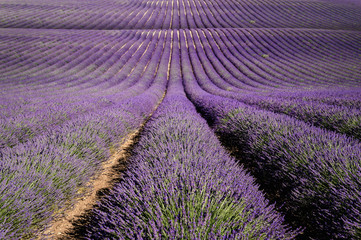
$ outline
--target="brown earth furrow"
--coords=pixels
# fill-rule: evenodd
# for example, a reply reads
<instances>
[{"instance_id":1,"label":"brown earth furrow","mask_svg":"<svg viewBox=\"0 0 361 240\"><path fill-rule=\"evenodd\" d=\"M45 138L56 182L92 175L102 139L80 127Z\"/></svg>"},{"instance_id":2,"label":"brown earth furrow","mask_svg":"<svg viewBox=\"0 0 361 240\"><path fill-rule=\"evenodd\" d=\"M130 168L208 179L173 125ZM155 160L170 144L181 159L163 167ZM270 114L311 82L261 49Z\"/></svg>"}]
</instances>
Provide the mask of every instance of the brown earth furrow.
<instances>
[{"instance_id":1,"label":"brown earth furrow","mask_svg":"<svg viewBox=\"0 0 361 240\"><path fill-rule=\"evenodd\" d=\"M115 180L119 178L119 173L114 169L120 165L120 167L125 168L125 163L128 156L129 149L134 143L136 138L141 130L143 126L137 130L124 137L117 150L107 161L102 164L102 171L96 178L92 180L88 183L89 189L85 195L77 199L73 207L65 211L64 212L61 217L57 218L52 222L50 223L48 228L37 239L58 239L62 237L66 232L72 228L72 223L78 219L84 214L95 206L96 202L100 199L98 193L102 190L111 188Z\"/></svg>"},{"instance_id":2,"label":"brown earth furrow","mask_svg":"<svg viewBox=\"0 0 361 240\"><path fill-rule=\"evenodd\" d=\"M132 132L122 139L117 149L108 160L103 163L101 172L94 179L89 182L85 188L86 193L82 196L75 200L75 202L72 207L66 208L60 215L51 222L45 230L38 234L37 240L52 240L69 239L70 235L67 234L73 230L74 230L74 223L79 221L96 206L97 201L99 201L102 195L100 191L111 189L114 183L121 178L120 172L125 170L132 147L136 142L147 121L148 121L164 99L166 92L163 95L152 112L138 129Z\"/></svg>"}]
</instances>

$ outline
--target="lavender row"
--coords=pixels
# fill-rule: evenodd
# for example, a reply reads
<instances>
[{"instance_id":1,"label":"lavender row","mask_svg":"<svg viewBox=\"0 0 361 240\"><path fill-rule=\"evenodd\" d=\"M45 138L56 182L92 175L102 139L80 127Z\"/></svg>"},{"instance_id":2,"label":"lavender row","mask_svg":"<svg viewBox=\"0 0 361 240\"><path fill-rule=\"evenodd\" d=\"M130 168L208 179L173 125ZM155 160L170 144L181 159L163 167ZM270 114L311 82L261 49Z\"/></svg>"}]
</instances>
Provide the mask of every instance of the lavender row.
<instances>
[{"instance_id":1,"label":"lavender row","mask_svg":"<svg viewBox=\"0 0 361 240\"><path fill-rule=\"evenodd\" d=\"M87 4L80 0L69 2L60 2L32 0L25 4L21 1L15 1L1 0L0 27L5 28L36 28L59 29L178 29L205 28L258 28L262 27L273 28L305 28L328 29L361 29L360 20L360 5L347 2L340 3L336 1L301 1L295 2L290 0L286 1L263 0L256 3L252 1L227 0L221 1L174 0L166 1L159 0L145 1L109 1L97 0Z\"/></svg>"},{"instance_id":2,"label":"lavender row","mask_svg":"<svg viewBox=\"0 0 361 240\"><path fill-rule=\"evenodd\" d=\"M285 81L269 78L264 78L259 75L256 79L254 76L260 72L257 69L251 70L244 67L245 60L241 57L249 57L246 55L241 55L237 56L237 48L228 49L220 43L227 43L227 41L213 41L213 43L218 42L214 47L210 48L205 44L206 40L200 36L207 36L207 30L179 31L180 39L180 44L182 59L182 67L184 67L186 73L193 72L195 78L202 89L212 94L241 100L258 95L268 95L272 96L273 92L289 91L293 90L304 91L309 91L310 87L322 89L332 86L333 89L350 89L351 86L359 89L361 76L358 70L353 71L354 78L348 78L345 74L344 79L339 76L334 76L332 82L326 81L316 81L311 79L307 84L297 81ZM333 41L339 41L340 45L335 51L340 50L350 53L350 61L354 59L353 53L349 47L342 45L347 44L341 37L340 32L332 31L306 30L292 33L282 38L285 39L291 38L293 34L299 35L312 35L317 34ZM233 35L234 33L247 35L247 33L239 29L229 29L228 33ZM249 29L247 31L249 35L263 36L262 32ZM269 34L274 36L281 35L279 30L266 30ZM350 39L357 39L359 35L355 32L349 35ZM218 60L211 61L213 52L218 52L217 57ZM308 71L300 72L300 77L307 77ZM313 66L312 61L315 58L309 58L308 66ZM230 54L221 56L220 50ZM344 62L344 68L348 67L350 63ZM217 36L217 31L213 30L213 36ZM263 43L253 42L262 47ZM238 57L232 59L229 57L233 55ZM286 56L283 61L289 60ZM227 58L233 61L227 62ZM268 62L274 62L271 58ZM237 46L235 41L232 45ZM212 45L212 40L208 42ZM343 64L340 60L338 63Z\"/></svg>"},{"instance_id":3,"label":"lavender row","mask_svg":"<svg viewBox=\"0 0 361 240\"><path fill-rule=\"evenodd\" d=\"M289 83L279 80L280 86L275 85L277 79L270 79L264 80L261 78L257 81L240 81L236 88L237 80L235 76L237 69L233 67L233 71L226 72L223 62L218 61L225 59L225 54L221 59L220 51L222 48L221 41L213 49L205 44L207 34L207 30L189 30L181 32L181 39L182 56L184 56L183 64L187 67L187 73L191 67L198 82L202 88L212 94L239 100L243 102L273 111L288 114L304 121L329 129L352 136L360 140L360 127L361 121L359 109L347 106L335 106L324 103L311 102L307 102L296 100L288 100L281 98L273 99L275 98L257 96L263 93L258 94L253 92L259 91L263 88L269 92L273 89L290 87ZM338 80L339 76L336 76L333 84L334 88L347 86L349 83L359 88L361 76L341 82ZM318 34L334 38L337 32L329 32L327 35L319 31L314 31ZM351 47L340 45L336 50L351 51ZM256 36L262 36L258 30L248 30L249 34ZM238 34L243 33L238 29L228 31L229 35ZM344 44L348 44L338 36L336 40ZM214 36L219 35L217 30L211 30L209 34L213 31ZM326 87L331 83L323 82L320 86ZM243 64L245 60L238 60L237 65ZM219 53L216 58L212 56L217 50ZM232 50L232 55L236 56L237 52ZM314 81L314 86L321 84ZM351 36L358 38L358 34L352 35ZM344 62L346 67L350 63ZM210 59L219 59L212 62ZM231 66L226 60L224 62ZM296 35L301 36L301 32ZM307 85L312 86L312 82ZM256 42L251 43L256 45ZM263 94L267 95L267 92Z\"/></svg>"},{"instance_id":4,"label":"lavender row","mask_svg":"<svg viewBox=\"0 0 361 240\"><path fill-rule=\"evenodd\" d=\"M44 39L44 36L51 35L55 31L49 30L23 30L20 37L11 30L2 29L2 35L9 36L13 42L19 42L23 43L20 49L5 49L2 52L6 58L2 64L2 75L8 77L2 81L2 86L6 87L13 93L19 89L12 89L14 81L19 84L24 84L28 90L33 89L41 89L50 85L55 89L58 87L74 88L74 91L85 88L90 88L101 83L103 88L109 88L122 82L129 76L136 78L140 78L143 69L147 64L151 58L150 53L153 53L158 45L163 46L167 31L96 31L70 31L58 30L57 34L50 39ZM37 34L42 35L39 37L32 37ZM24 42L30 37L30 42Z\"/></svg>"},{"instance_id":5,"label":"lavender row","mask_svg":"<svg viewBox=\"0 0 361 240\"><path fill-rule=\"evenodd\" d=\"M201 30L191 30L179 31L182 38L181 42L185 44L188 54L192 55L191 60L193 64L202 67L195 70L199 72L198 78L203 81L202 85L210 92L213 84L217 92L222 90L224 94L243 93L247 91L267 91L281 89L301 88L333 86L339 86L342 79L342 86L349 87L360 86L361 73L359 70L358 51L359 44L350 44L350 42L358 42L361 35L357 32L349 32L310 30L295 31L291 30L241 29L203 29ZM338 58L330 56L326 57L320 54L324 51L331 51L344 56ZM313 41L311 46L302 43L310 39ZM322 64L315 64L322 60ZM287 42L279 45L278 42ZM314 40L318 42L315 46ZM320 50L313 50L313 47Z\"/></svg>"},{"instance_id":6,"label":"lavender row","mask_svg":"<svg viewBox=\"0 0 361 240\"><path fill-rule=\"evenodd\" d=\"M230 158L208 126L205 120L201 118L190 101L186 98L182 83L178 42L178 34L173 34L172 58L170 63L169 82L165 99L147 123L129 161L130 163L122 181L114 187L111 193L101 200L91 216L90 221L82 230L86 232L86 239L154 239L158 238L173 239L224 239L228 238L237 239L244 238L273 239L291 239L298 233L288 230L282 223L282 217L268 204L250 176ZM83 231L79 236L84 237Z\"/></svg>"},{"instance_id":7,"label":"lavender row","mask_svg":"<svg viewBox=\"0 0 361 240\"><path fill-rule=\"evenodd\" d=\"M80 117L52 130L49 130L42 135L30 140L24 144L20 144L12 148L5 148L1 153L1 202L1 213L0 217L1 229L0 236L4 239L17 239L27 235L31 235L33 231L39 229L51 219L52 215L58 208L62 208L67 201L75 197L80 187L84 187L86 182L100 170L100 163L109 157L109 149L116 147L118 141L132 131L138 128L159 101L165 88L155 84L146 92L138 96L115 105Z\"/></svg>"},{"instance_id":8,"label":"lavender row","mask_svg":"<svg viewBox=\"0 0 361 240\"><path fill-rule=\"evenodd\" d=\"M185 41L190 47L189 51L202 67L206 78L205 87L210 88L208 78L221 90L225 90L227 94L249 91L265 91L297 87L307 88L311 86L338 86L341 79L343 85L349 87L359 86L361 73L358 69L360 64L358 60L360 36L357 32L343 31L310 30L250 29L204 29L198 30L174 32L186 36L180 41ZM88 59L85 53L83 59L74 54L67 58L69 63L47 66L46 64L30 67L23 61L24 69L10 74L7 81L3 80L3 85L9 93L14 93L19 91L11 84L15 81L26 84L28 89L39 89L52 84L59 87L69 86L73 92L86 89L90 92L92 87L99 86L103 88L118 87L113 88L113 92L121 90L130 83L124 83L118 86L132 70L132 65L136 63L143 50L137 49L142 43L142 48L155 47L151 41L157 38L157 34L163 35L167 31L133 31L100 31L101 33L81 31L74 33L74 31L38 30L22 30L22 34L29 36L42 33L54 33L53 39L69 41L69 36L75 39L90 41L89 36L100 36L91 49L83 47L76 52L89 53L93 52L92 59ZM23 56L34 61L32 50ZM2 30L8 35L19 36L12 30ZM44 56L38 59L46 63L53 58ZM62 48L52 54L55 55L62 51L66 52L75 50ZM17 51L9 51L8 56L17 56ZM101 34L105 36L106 45L101 40ZM137 79L137 71L133 71L133 79ZM125 45L117 44L119 37ZM293 56L290 52L297 52L297 57ZM60 33L67 36L60 39ZM328 52L326 57L322 55L324 51ZM3 70L8 68L5 62ZM130 57L137 52L137 57ZM140 40L134 45L136 38ZM329 52L337 53L338 57ZM49 78L49 75L58 76ZM123 67L126 62L128 67ZM13 66L17 70L15 62ZM282 41L282 45L277 44ZM160 39L158 43L164 40Z\"/></svg>"},{"instance_id":9,"label":"lavender row","mask_svg":"<svg viewBox=\"0 0 361 240\"><path fill-rule=\"evenodd\" d=\"M129 61L129 63L118 59L123 65L119 71L129 68L123 75L124 81L118 76L116 85L105 88L101 86L111 81L104 81L102 76L96 79L98 83L89 88L84 88L75 83L77 79L71 82L74 87L63 87L58 90L58 86L64 85L67 80L66 78L59 78L56 82L56 86L37 84L37 87L42 86L41 91L34 89L29 91L28 84L22 85L13 90L5 88L6 93L2 96L1 101L2 111L0 115L1 127L0 135L1 137L0 146L13 146L37 135L51 126L59 125L89 111L94 111L114 104L123 99L134 96L146 90L153 81L159 67L158 65L165 48L169 50L170 44L165 42L170 35L165 32L155 32L154 37L148 37L150 47L142 49L139 48L138 54L142 58ZM21 85L20 81L12 82L12 86ZM89 77L88 83L95 80ZM69 61L68 65L72 65L73 61ZM33 79L32 84L36 83Z\"/></svg>"},{"instance_id":10,"label":"lavender row","mask_svg":"<svg viewBox=\"0 0 361 240\"><path fill-rule=\"evenodd\" d=\"M262 78L269 82L275 87L289 87L295 84L304 87L329 84L327 85L337 84L341 78L347 84L358 81L357 80L361 73L357 70L358 63L359 47L357 43L360 36L357 32L327 31L317 30L294 30L280 29L276 30L256 29L252 31L248 30L229 30L225 29L219 31L219 36L232 54L238 61L244 63L245 67L244 73L249 74L250 70L252 75L259 75L261 78L255 79L262 82ZM214 41L219 42L219 38L213 37ZM244 41L244 44L237 44Z\"/></svg>"},{"instance_id":11,"label":"lavender row","mask_svg":"<svg viewBox=\"0 0 361 240\"><path fill-rule=\"evenodd\" d=\"M24 37L12 36L11 31L2 30L5 36L11 37L14 42L23 42L30 37L32 41L30 43L26 42L20 48L3 51L5 63L3 61L2 75L8 77L7 81L3 81L3 85L7 84L11 86L14 81L27 85L32 84L28 87L33 88L39 85L43 88L45 84L50 84L67 87L82 83L84 87L88 87L95 83L99 83L98 77L104 77L100 80L106 79L115 84L114 78L118 78L118 82L124 79L116 76L121 70L123 74L128 75L132 69L138 62L143 53L145 48L149 45L152 38L148 37L149 33L138 32L134 31L119 32L116 34L110 34L103 31L99 33L95 32L90 32L84 37L85 32L69 34L65 37L57 36L53 38L58 42L54 43L49 39L44 40L44 36L33 38L30 33L39 34L48 34L49 30L29 30L23 33ZM125 71L121 69L129 60L131 67L127 66ZM59 34L64 34L64 31L59 31ZM39 43L43 46L38 47Z\"/></svg>"},{"instance_id":12,"label":"lavender row","mask_svg":"<svg viewBox=\"0 0 361 240\"><path fill-rule=\"evenodd\" d=\"M135 148L127 170L124 174L122 182L116 185L110 194L103 199L93 213L89 223L85 228L85 239L244 239L293 239L296 233L287 229L282 223L282 217L270 206L249 175L230 158L222 148L216 137L209 128L205 120L201 118L187 98L181 95L167 95L163 102L146 125L140 140Z\"/></svg>"},{"instance_id":13,"label":"lavender row","mask_svg":"<svg viewBox=\"0 0 361 240\"><path fill-rule=\"evenodd\" d=\"M228 73L222 62L217 61L222 57L218 55L215 61L211 61L213 52L222 50L222 45L217 45L220 49L216 47L211 48L205 44L206 40L206 30L186 30L181 35L181 39L182 53L185 59L183 64L187 66L191 65L197 80L202 88L212 94L228 97L239 100L243 102L273 111L288 114L302 120L328 129L347 134L360 140L360 132L361 118L360 110L352 107L344 106L334 106L323 103L309 102L294 100L278 99L256 96L251 91L255 92L264 88L270 91L278 86L275 83L279 82L279 88L290 88L291 84L281 80L273 79L264 80L260 77L258 81L239 82L238 87L236 87L238 77L234 78L237 69L233 67L233 72L229 71ZM359 88L361 76L359 74L356 78L346 81L340 82L338 76L335 76L333 87L342 87L351 84ZM341 44L336 50L351 51L351 47L344 47L344 49ZM238 30L228 30L229 35L244 33ZM249 31L249 33L255 36L260 36L259 31ZM331 32L325 36L334 38L334 32ZM246 61L239 58L237 64L240 65ZM326 86L331 84L327 81L320 84ZM238 53L232 50L233 57ZM258 69L254 69L256 74L260 71ZM314 82L315 87L321 83ZM217 31L214 31L214 36L217 36ZM345 44L342 39L336 38L337 39ZM344 61L346 67L349 63ZM357 34L352 36L358 38ZM186 56L190 56L188 61ZM310 82L307 86L312 86ZM238 75L243 81L242 76ZM319 35L323 32L317 32ZM242 73L248 73L242 70ZM257 44L253 41L252 44ZM297 34L301 35L302 32ZM305 75L310 73L306 72ZM294 83L299 84L299 82Z\"/></svg>"},{"instance_id":14,"label":"lavender row","mask_svg":"<svg viewBox=\"0 0 361 240\"><path fill-rule=\"evenodd\" d=\"M360 163L361 149L360 143L345 136L321 129L289 117L258 109L241 103L237 101L208 94L204 92L190 79L185 79L186 88L189 95L199 110L208 120L226 145L241 155L241 159L251 171L272 198L282 204L288 220L296 226L306 227L305 236L320 239L357 239L361 226L359 216L361 209L360 201L361 197L359 177L361 173Z\"/></svg>"},{"instance_id":15,"label":"lavender row","mask_svg":"<svg viewBox=\"0 0 361 240\"><path fill-rule=\"evenodd\" d=\"M281 98L277 98L254 96L242 97L237 98L241 101L247 104L256 106L260 108L279 113L283 113L314 125L348 135L357 139L361 140L361 110L356 108L345 106L336 106L323 103L299 100L293 100Z\"/></svg>"},{"instance_id":16,"label":"lavender row","mask_svg":"<svg viewBox=\"0 0 361 240\"><path fill-rule=\"evenodd\" d=\"M20 43L20 49L6 49L1 52L10 58L1 64L2 70L1 92L4 97L12 97L16 95L28 96L30 100L46 95L55 95L56 99L65 87L67 92L77 95L93 95L101 96L113 94L133 86L137 83L149 81L156 70L159 60L158 56L169 44L166 39L170 34L166 31L87 31L41 30L25 30L19 31L2 29L1 33L14 43ZM17 54L23 57L14 63L10 61ZM32 66L27 63L38 61L39 65ZM19 63L27 68L19 70ZM17 72L12 72L10 68L16 69ZM4 45L8 43L4 39ZM63 55L67 56L64 61ZM31 42L26 42L29 38ZM140 81L139 78L145 78Z\"/></svg>"},{"instance_id":17,"label":"lavender row","mask_svg":"<svg viewBox=\"0 0 361 240\"><path fill-rule=\"evenodd\" d=\"M258 109L231 99L242 97L240 93L233 93L222 89L215 84L207 74L199 60L200 59L192 43L192 35L186 30L184 34L180 34L181 62L182 75L187 94L202 114L222 137L224 142L231 150L235 151L259 181L272 199L283 205L287 219L295 225L306 227L305 236L318 239L349 239L358 238L361 227L359 216L361 209L360 201L361 197L359 177L361 173L360 162L361 152L361 146L359 142L344 135L317 128L306 123L284 115ZM248 92L248 97L253 95ZM226 98L220 96L231 97Z\"/></svg>"},{"instance_id":18,"label":"lavender row","mask_svg":"<svg viewBox=\"0 0 361 240\"><path fill-rule=\"evenodd\" d=\"M335 88L316 90L318 89L312 90L296 90L289 92L282 91L278 91L261 94L259 95L263 96L286 99L297 100L309 101L331 105L340 106L345 106L354 108L361 109L361 93L360 95L361 89L359 88L354 88L350 89L339 87L341 88Z\"/></svg>"},{"instance_id":19,"label":"lavender row","mask_svg":"<svg viewBox=\"0 0 361 240\"><path fill-rule=\"evenodd\" d=\"M56 213L79 194L78 190L84 188L87 182L99 172L101 163L109 157L110 150L116 148L121 139L139 127L149 115L160 100L166 88L169 70L170 46L169 42L171 35L167 31L157 32L145 34L142 40L154 45L151 57L145 50L139 54L140 59L141 71L137 70L137 65L133 64L130 72L138 71L136 80L130 73L126 79L115 86L95 87L77 92L73 88L55 89L63 84L61 80L56 80L57 86L53 88L48 88L50 93L33 88L29 82L31 92L27 92L27 84L15 83L22 87L23 101L30 100L31 106L18 109L13 112L21 111L25 112L27 117L32 116L31 111L42 112L36 106L44 106L57 113L57 104L68 113L73 112L74 116L61 123L41 128L37 135L23 143L3 148L1 152L0 173L0 187L1 191L0 208L0 239L19 239L25 237L30 237L52 219ZM13 105L20 100L19 95L14 97L9 93L4 96L4 101L9 100ZM45 115L36 114L38 118L46 123ZM45 83L49 80L45 78L38 83ZM43 95L36 98L36 93ZM89 110L82 113L82 108ZM100 81L97 85L105 83ZM58 121L62 119L53 118ZM74 85L78 85L75 80Z\"/></svg>"}]
</instances>

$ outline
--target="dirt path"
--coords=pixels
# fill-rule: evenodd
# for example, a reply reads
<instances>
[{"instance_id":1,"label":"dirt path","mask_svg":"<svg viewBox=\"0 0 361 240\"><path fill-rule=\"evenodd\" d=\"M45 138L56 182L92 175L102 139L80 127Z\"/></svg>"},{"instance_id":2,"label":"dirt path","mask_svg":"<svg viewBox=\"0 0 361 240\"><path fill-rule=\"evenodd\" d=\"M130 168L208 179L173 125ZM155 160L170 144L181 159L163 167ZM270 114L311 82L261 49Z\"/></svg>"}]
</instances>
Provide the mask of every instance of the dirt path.
<instances>
[{"instance_id":1,"label":"dirt path","mask_svg":"<svg viewBox=\"0 0 361 240\"><path fill-rule=\"evenodd\" d=\"M119 174L114 169L116 166L125 161L128 156L128 150L133 144L135 140L142 128L142 127L123 138L123 139L119 148L107 161L102 164L102 172L94 179L89 182L88 185L91 186L89 191L82 197L78 199L75 204L72 208L65 211L60 218L55 219L54 221L50 223L50 227L45 230L37 239L58 239L64 236L66 231L70 230L73 225L71 224L87 211L93 208L99 198L97 194L100 190L105 189L109 189L114 181L119 178Z\"/></svg>"},{"instance_id":2,"label":"dirt path","mask_svg":"<svg viewBox=\"0 0 361 240\"><path fill-rule=\"evenodd\" d=\"M120 147L116 150L108 160L102 164L102 170L96 178L92 180L87 184L90 190L87 190L86 194L78 199L75 199L76 201L74 205L70 208L65 210L61 215L61 216L53 220L43 232L39 233L37 239L40 240L47 239L45 240L68 239L67 233L73 229L73 223L80 219L85 213L92 209L100 198L98 194L101 190L110 189L113 185L115 181L121 177L115 169L122 170L126 168L127 159L129 156L130 149L134 144L139 136L145 125L162 102L167 92L165 92L150 115L145 120L143 124L136 130L124 137L120 143Z\"/></svg>"}]
</instances>

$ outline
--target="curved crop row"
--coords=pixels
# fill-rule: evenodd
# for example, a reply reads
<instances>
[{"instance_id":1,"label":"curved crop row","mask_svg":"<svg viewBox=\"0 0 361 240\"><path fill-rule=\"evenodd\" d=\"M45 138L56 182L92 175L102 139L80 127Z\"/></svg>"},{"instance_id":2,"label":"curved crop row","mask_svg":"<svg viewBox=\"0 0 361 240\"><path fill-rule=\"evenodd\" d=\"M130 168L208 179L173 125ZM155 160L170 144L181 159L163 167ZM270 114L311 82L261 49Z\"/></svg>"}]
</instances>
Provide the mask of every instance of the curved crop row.
<instances>
[{"instance_id":1,"label":"curved crop row","mask_svg":"<svg viewBox=\"0 0 361 240\"><path fill-rule=\"evenodd\" d=\"M125 79L114 86L115 90L110 86L102 87L96 86L104 84L100 79L94 79L94 87L86 88L81 91L75 90L84 83L73 81L74 87L56 89L67 84L66 78L63 84L60 78L53 89L46 78L39 78L39 85L47 86L49 93L44 89L31 86L31 82L22 84L19 82L20 89L10 89L10 91L19 91L18 95L11 99L11 93L5 97L5 106L15 107L16 103L30 101L29 106L25 105L9 111L14 117L21 111L24 124L39 130L34 136L21 143L2 148L0 152L0 209L0 239L17 239L30 236L37 230L44 226L64 204L78 195L78 190L84 187L91 177L99 171L100 165L110 154L110 150L118 145L121 139L139 127L152 112L164 94L169 76L169 66L171 47L169 43L171 36L167 31L160 32L156 31L149 34L143 41L154 45L150 55L145 48L136 61L128 60L133 64ZM58 113L59 109L66 113L75 115L57 124L47 121L46 115L53 112ZM45 114L40 114L42 109L37 109L38 104L44 107ZM124 92L119 92L116 86L122 84ZM139 71L136 79L132 76L132 72ZM6 116L4 120L6 124L11 124ZM125 61L118 66L129 64ZM41 96L36 97L37 90ZM31 121L35 121L40 120L31 125ZM23 92L24 99L20 99ZM122 62L122 57L117 60ZM141 68L137 71L138 64ZM31 89L30 93L25 91ZM86 95L93 92L91 96Z\"/></svg>"},{"instance_id":2,"label":"curved crop row","mask_svg":"<svg viewBox=\"0 0 361 240\"><path fill-rule=\"evenodd\" d=\"M319 89L309 90L299 89L295 89L292 91L277 91L266 93L260 94L258 95L263 96L291 100L298 100L314 102L326 104L330 105L351 107L352 108L361 109L361 95L360 93L361 89L356 87L351 89L339 87L337 88ZM257 95L258 94L252 94Z\"/></svg>"},{"instance_id":3,"label":"curved crop row","mask_svg":"<svg viewBox=\"0 0 361 240\"><path fill-rule=\"evenodd\" d=\"M175 67L170 74L171 84L164 100L146 125L140 140L133 151L134 155L129 159L130 163L122 181L116 185L109 195L102 199L90 218L89 223L84 229L85 239L238 239L293 239L296 233L286 228L282 223L282 218L264 198L262 193L258 190L253 180L223 149L218 140L205 121L200 116L193 105L185 96L179 73L180 68ZM172 66L179 66L179 55L173 53ZM174 53L180 49L173 49Z\"/></svg>"},{"instance_id":4,"label":"curved crop row","mask_svg":"<svg viewBox=\"0 0 361 240\"><path fill-rule=\"evenodd\" d=\"M51 219L53 213L58 211L68 201L78 195L78 190L85 185L94 174L99 170L100 165L110 154L109 150L115 147L122 138L139 127L160 99L162 93L158 93L158 98L154 98L154 93L145 93L126 102L85 115L53 129L23 144L19 144L12 148L4 148L0 154L2 159L1 168L1 177L0 181L1 197L0 202L2 210L0 216L1 227L0 236L4 239L20 238L28 235L39 229Z\"/></svg>"},{"instance_id":5,"label":"curved crop row","mask_svg":"<svg viewBox=\"0 0 361 240\"><path fill-rule=\"evenodd\" d=\"M102 49L106 48L105 52L98 53L92 49L77 49L73 54L69 54L68 43L63 43L62 38L55 38L58 42L46 51L51 55L40 54L46 49L46 42L37 38L18 46L27 50L22 51L22 61L13 64L18 65L25 61L44 63L36 66L29 66L25 63L28 69L18 73L5 69L13 67L10 60L2 69L7 78L0 83L3 93L0 102L2 110L0 114L0 138L0 147L13 146L34 137L51 126L53 127L75 118L82 114L96 111L113 105L124 99L134 96L143 92L152 84L159 68L160 62L164 51L169 51L170 43L169 44L170 35L165 32L154 32L144 35L143 39L130 39L127 32L117 37L121 39L124 34L126 43L120 41L118 45L115 38ZM62 52L68 55L66 63L62 66L68 70L58 74L54 72L55 67L52 58ZM90 72L82 74L80 68L76 63L78 58L86 54L86 60L82 65L87 69L94 65L95 69ZM129 49L116 56L124 44L134 47L133 55ZM79 69L78 75L72 75L72 81L69 77L74 69ZM10 56L14 55L14 49L9 50L2 50ZM111 75L106 73L112 69L118 71ZM27 38L23 37L15 41L27 41ZM130 37L134 37L138 34L130 32ZM72 41L72 46L76 45L76 41ZM49 75L55 78L50 81ZM41 47L37 47L41 40ZM29 74L33 76L29 81ZM114 79L113 84L110 78ZM74 38L79 34L74 34ZM19 79L24 76L24 80ZM91 35L86 38L90 39ZM140 47L145 44L144 48Z\"/></svg>"},{"instance_id":6,"label":"curved crop row","mask_svg":"<svg viewBox=\"0 0 361 240\"><path fill-rule=\"evenodd\" d=\"M361 29L360 19L361 15L359 10L361 6L350 3L337 3L337 1L296 1L290 0L286 1L274 0L245 1L233 0L202 1L198 0L174 0L166 1L162 0L112 1L99 0L88 2L81 1L61 2L32 0L27 2L2 0L0 11L0 28L37 28L60 29L169 29L212 28L250 28L254 27L281 28Z\"/></svg>"},{"instance_id":7,"label":"curved crop row","mask_svg":"<svg viewBox=\"0 0 361 240\"><path fill-rule=\"evenodd\" d=\"M360 110L348 104L335 106L328 103L290 99L267 97L262 95L271 95L274 90L311 87L323 87L344 88L350 86L359 87L361 83L361 72L356 68L340 72L340 68L352 65L359 66L357 48L357 44L350 45L348 41L355 41L361 37L357 32L350 32L346 35L335 31L325 31L305 30L296 32L292 30L253 30L233 29L211 30L203 29L201 30L190 30L180 31L182 53L187 59L189 55L189 62L184 62L187 72L194 72L197 81L204 90L212 94L231 98L272 111L287 114L309 123L352 136L359 139L361 118ZM288 45L278 47L276 52L269 52L269 44L262 39L273 42L272 38L281 38L285 41L295 38L300 42L308 38L311 33L314 41L321 39L326 43L319 43L317 47L321 47L331 51L332 47L340 56L338 60L330 56L323 58L323 65L318 65L316 70L314 65L320 58L320 49L314 52L309 51L303 65L298 61L297 67L302 66L302 71L297 74L305 81L293 80L290 69L294 60L286 55ZM289 46L294 55L298 52L298 59L306 55L307 46L300 49L293 49ZM328 70L328 78L321 78L319 72ZM271 54L262 60L261 52L266 52ZM248 48L253 49L254 54L258 51L257 55L253 54ZM298 41L292 41L294 46ZM246 41L242 48L242 41ZM280 35L285 32L288 35ZM260 39L253 42L252 39ZM236 47L236 41L240 44ZM273 53L278 55L273 57ZM281 66L284 70L280 71Z\"/></svg>"},{"instance_id":8,"label":"curved crop row","mask_svg":"<svg viewBox=\"0 0 361 240\"><path fill-rule=\"evenodd\" d=\"M237 99L249 105L253 105L267 110L279 113L283 113L314 125L348 135L357 139L361 140L361 110L356 108L342 105L338 106L315 102L302 100L293 100L281 98L277 98L254 96L249 96L245 97L243 96Z\"/></svg>"},{"instance_id":9,"label":"curved crop row","mask_svg":"<svg viewBox=\"0 0 361 240\"><path fill-rule=\"evenodd\" d=\"M359 217L361 210L360 202L361 198L359 175L361 175L360 161L361 153L361 146L359 142L341 135L315 127L289 117L251 107L234 100L208 94L195 85L191 76L185 75L186 90L194 104L213 126L218 134L222 137L224 143L239 153L242 160L260 182L262 187L279 203L283 205L283 210L290 221L297 226L306 226L305 236L320 239L358 239L361 225Z\"/></svg>"},{"instance_id":10,"label":"curved crop row","mask_svg":"<svg viewBox=\"0 0 361 240\"><path fill-rule=\"evenodd\" d=\"M360 44L350 44L350 42L361 42L359 32L350 32L307 30L298 31L273 29L203 29L201 30L181 30L180 34L187 51L191 56L191 62L195 67L195 74L202 87L213 94L220 94L232 96L236 96L240 93L284 89L317 87L340 86L350 87L359 86L361 77L359 57L361 48ZM319 53L328 50L338 54L337 58L332 55L324 56ZM309 37L313 40L312 46L303 44ZM294 46L290 45L278 45L280 41L292 42ZM325 43L321 43L320 39L324 39ZM321 62L323 64L315 64ZM340 71L342 67L344 71Z\"/></svg>"},{"instance_id":11,"label":"curved crop row","mask_svg":"<svg viewBox=\"0 0 361 240\"><path fill-rule=\"evenodd\" d=\"M202 114L214 127L217 132L223 137L224 142L242 153L241 157L262 184L263 188L268 190L283 207L287 214L289 220L306 227L305 235L312 238L329 239L337 238L348 239L359 237L360 225L359 215L361 208L360 201L361 197L359 177L361 173L360 165L361 147L359 142L342 135L314 127L296 119L251 107L237 101L217 96L217 94L227 96L227 91L217 87L215 82L210 89L212 82L201 64L197 61L198 57L192 46L192 41L186 41L187 33L183 35L184 39L181 43L181 49L182 73L187 94ZM236 97L241 96L239 93L228 96ZM208 93L203 89L209 90L213 94Z\"/></svg>"}]
</instances>

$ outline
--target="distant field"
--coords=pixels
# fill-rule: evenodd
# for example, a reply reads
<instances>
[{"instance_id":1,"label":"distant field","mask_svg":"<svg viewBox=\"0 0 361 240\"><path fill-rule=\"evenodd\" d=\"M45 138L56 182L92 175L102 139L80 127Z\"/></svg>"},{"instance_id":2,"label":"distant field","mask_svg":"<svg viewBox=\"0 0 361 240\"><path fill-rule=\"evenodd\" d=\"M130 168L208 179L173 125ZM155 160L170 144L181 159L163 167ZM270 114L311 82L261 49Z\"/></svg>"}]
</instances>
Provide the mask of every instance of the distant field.
<instances>
[{"instance_id":1,"label":"distant field","mask_svg":"<svg viewBox=\"0 0 361 240\"><path fill-rule=\"evenodd\" d=\"M86 1L0 0L0 239L86 239L361 239L361 4L356 0L345 1L265 0L253 1L223 0L176 0L142 1L104 0ZM77 205L78 200L88 198L95 180L105 173L104 164L122 150L126 152L127 159L120 159L107 189L98 194L97 203L70 228L49 234L49 229L63 219L68 211ZM123 149L127 141L134 141L130 148ZM136 139L129 138L136 133Z\"/></svg>"}]
</instances>

